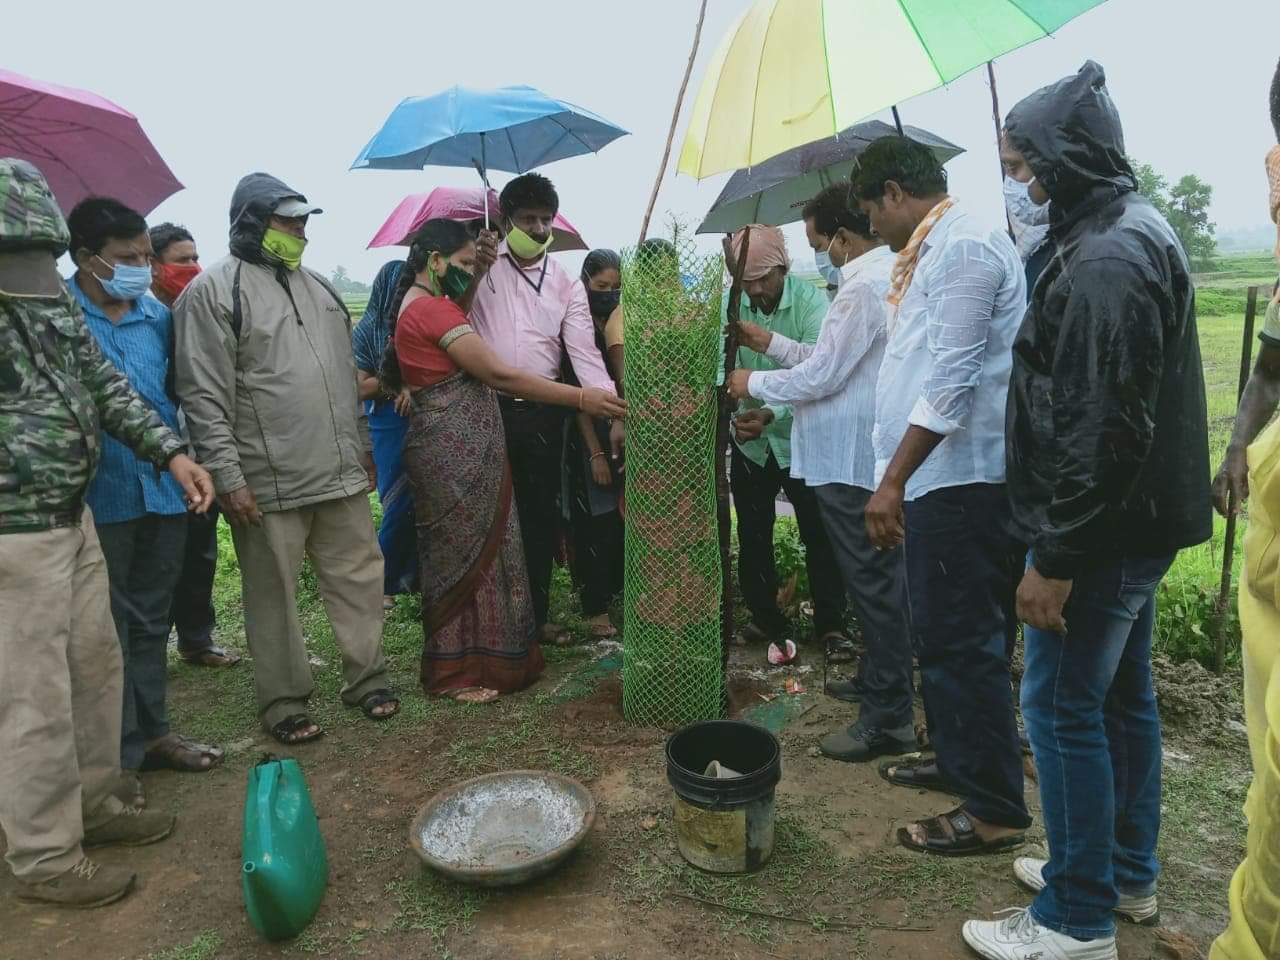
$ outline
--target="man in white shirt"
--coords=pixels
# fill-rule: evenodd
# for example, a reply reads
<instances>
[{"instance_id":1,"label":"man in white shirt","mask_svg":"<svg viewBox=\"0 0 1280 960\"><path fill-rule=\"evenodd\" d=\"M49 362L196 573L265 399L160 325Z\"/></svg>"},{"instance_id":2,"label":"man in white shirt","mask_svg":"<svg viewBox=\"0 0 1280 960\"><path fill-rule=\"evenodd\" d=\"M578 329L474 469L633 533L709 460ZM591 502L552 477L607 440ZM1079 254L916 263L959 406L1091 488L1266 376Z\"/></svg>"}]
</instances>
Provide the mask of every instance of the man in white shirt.
<instances>
[{"instance_id":1,"label":"man in white shirt","mask_svg":"<svg viewBox=\"0 0 1280 960\"><path fill-rule=\"evenodd\" d=\"M790 473L812 487L849 596L855 604L866 649L853 696L862 700L857 722L822 739L820 746L824 756L857 763L882 755L908 753L917 749L912 706L912 651L907 622L903 549L875 550L868 536L863 511L874 490L874 456L871 439L875 415L876 382L886 343L887 295L895 257L873 232L866 214L850 209L847 182L824 189L803 211L809 240L816 252L828 255L841 272L839 290L826 315L816 344L802 343L745 321L739 324L742 344L776 362L783 370L734 370L729 382L730 394L737 399L751 397L772 405L794 405Z\"/></svg>"},{"instance_id":2,"label":"man in white shirt","mask_svg":"<svg viewBox=\"0 0 1280 960\"><path fill-rule=\"evenodd\" d=\"M1013 706L1009 662L1018 629L1013 604L1027 551L1016 535L1005 487L1005 412L1012 361L1011 347L1025 308L1025 279L1021 260L1006 233L983 226L946 195L946 175L929 149L902 137L887 137L871 145L862 156L852 190L877 231L897 254L889 297L888 341L878 381L874 445L878 488L865 509L869 534L874 545L887 550L905 541L908 599L930 735L937 754L936 763L887 765L884 772L890 782L948 790L964 798L957 809L899 830L898 841L910 849L950 855L997 852L1020 844L1031 821L1024 801L1022 763Z\"/></svg>"}]
</instances>

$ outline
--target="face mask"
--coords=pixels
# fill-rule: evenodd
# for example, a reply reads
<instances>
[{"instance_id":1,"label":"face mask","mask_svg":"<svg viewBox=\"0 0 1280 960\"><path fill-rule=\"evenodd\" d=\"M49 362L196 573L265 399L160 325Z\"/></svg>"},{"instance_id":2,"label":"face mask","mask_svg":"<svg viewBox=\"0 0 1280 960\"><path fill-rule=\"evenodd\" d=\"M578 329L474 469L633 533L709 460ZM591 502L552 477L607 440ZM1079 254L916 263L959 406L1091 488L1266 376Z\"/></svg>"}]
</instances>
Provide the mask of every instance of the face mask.
<instances>
[{"instance_id":1,"label":"face mask","mask_svg":"<svg viewBox=\"0 0 1280 960\"><path fill-rule=\"evenodd\" d=\"M1024 184L1007 175L1004 180L1004 196L1007 208L1012 218L1027 226L1040 226L1050 224L1050 203L1038 204L1030 197L1029 188L1034 179Z\"/></svg>"},{"instance_id":2,"label":"face mask","mask_svg":"<svg viewBox=\"0 0 1280 960\"><path fill-rule=\"evenodd\" d=\"M545 242L539 243L522 230L511 223L506 239L509 248L514 255L522 259L530 260L541 256L550 246L554 238L550 231Z\"/></svg>"},{"instance_id":3,"label":"face mask","mask_svg":"<svg viewBox=\"0 0 1280 960\"><path fill-rule=\"evenodd\" d=\"M453 300L458 300L470 288L473 278L472 274L450 262L447 267L446 272L442 278L438 278L439 284L445 296Z\"/></svg>"},{"instance_id":4,"label":"face mask","mask_svg":"<svg viewBox=\"0 0 1280 960\"><path fill-rule=\"evenodd\" d=\"M262 242L262 248L271 257L281 262L291 271L295 271L300 268L303 252L307 244L306 240L269 227L265 232Z\"/></svg>"},{"instance_id":5,"label":"face mask","mask_svg":"<svg viewBox=\"0 0 1280 960\"><path fill-rule=\"evenodd\" d=\"M107 280L94 274L107 296L119 301L133 301L147 293L151 286L152 275L150 266L134 266L122 264L110 265L98 255L97 259L104 265L113 269L113 277Z\"/></svg>"},{"instance_id":6,"label":"face mask","mask_svg":"<svg viewBox=\"0 0 1280 960\"><path fill-rule=\"evenodd\" d=\"M603 291L588 289L587 295L590 311L593 317L608 318L620 304L621 290L611 290Z\"/></svg>"},{"instance_id":7,"label":"face mask","mask_svg":"<svg viewBox=\"0 0 1280 960\"><path fill-rule=\"evenodd\" d=\"M833 264L828 250L815 253L815 260L819 274L823 277L828 286L838 286L841 278L841 269Z\"/></svg>"},{"instance_id":8,"label":"face mask","mask_svg":"<svg viewBox=\"0 0 1280 960\"><path fill-rule=\"evenodd\" d=\"M176 300L186 287L202 270L197 263L163 263L157 264L153 282L155 289L171 299Z\"/></svg>"}]
</instances>

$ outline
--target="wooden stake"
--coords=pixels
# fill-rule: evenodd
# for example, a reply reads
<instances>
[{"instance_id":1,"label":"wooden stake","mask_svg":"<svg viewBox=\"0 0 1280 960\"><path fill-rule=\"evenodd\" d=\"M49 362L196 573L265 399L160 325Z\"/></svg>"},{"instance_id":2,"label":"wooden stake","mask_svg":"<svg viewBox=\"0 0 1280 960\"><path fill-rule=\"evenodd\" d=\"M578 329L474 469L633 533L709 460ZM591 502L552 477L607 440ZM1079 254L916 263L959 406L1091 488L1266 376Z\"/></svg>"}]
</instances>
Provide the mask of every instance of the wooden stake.
<instances>
[{"instance_id":1,"label":"wooden stake","mask_svg":"<svg viewBox=\"0 0 1280 960\"><path fill-rule=\"evenodd\" d=\"M643 243L647 235L647 231L665 173L682 105L698 50L707 6L707 0L702 0L692 46L681 85L679 89L659 169L643 219L638 242Z\"/></svg>"},{"instance_id":2,"label":"wooden stake","mask_svg":"<svg viewBox=\"0 0 1280 960\"><path fill-rule=\"evenodd\" d=\"M1215 672L1220 675L1225 669L1227 611L1229 606L1236 526L1236 504L1233 492L1228 494L1228 512L1224 540L1224 549L1219 593L1216 606L1215 639ZM1237 409L1249 378L1252 358L1253 333L1260 287L1254 286L1248 289L1237 397Z\"/></svg>"},{"instance_id":3,"label":"wooden stake","mask_svg":"<svg viewBox=\"0 0 1280 960\"><path fill-rule=\"evenodd\" d=\"M730 439L729 422L736 404L728 393L728 379L735 368L739 344L738 329L742 292L742 280L749 249L751 227L745 227L740 248L733 257L731 238L726 239L725 245L727 260L732 277L726 314L728 320L725 339L724 370L724 385L720 390L714 463L720 552L722 568L721 626L722 652L722 676L727 676L728 661L734 634L733 577L730 556L731 523L729 482L726 467L726 454ZM726 687L724 697L727 706L728 696Z\"/></svg>"}]
</instances>

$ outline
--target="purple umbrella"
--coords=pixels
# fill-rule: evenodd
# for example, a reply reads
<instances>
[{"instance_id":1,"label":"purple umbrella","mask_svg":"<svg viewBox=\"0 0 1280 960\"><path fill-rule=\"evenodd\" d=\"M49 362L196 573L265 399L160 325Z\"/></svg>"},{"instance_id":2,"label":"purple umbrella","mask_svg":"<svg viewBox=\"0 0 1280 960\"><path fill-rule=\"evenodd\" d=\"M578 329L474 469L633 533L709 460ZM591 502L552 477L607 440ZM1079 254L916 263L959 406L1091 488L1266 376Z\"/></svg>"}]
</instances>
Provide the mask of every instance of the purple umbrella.
<instances>
[{"instance_id":1,"label":"purple umbrella","mask_svg":"<svg viewBox=\"0 0 1280 960\"><path fill-rule=\"evenodd\" d=\"M63 212L69 212L80 200L93 195L111 196L145 216L182 186L163 161L133 115L109 101L90 92L38 81L0 68L0 156L14 156L35 164L45 176Z\"/></svg>"}]
</instances>

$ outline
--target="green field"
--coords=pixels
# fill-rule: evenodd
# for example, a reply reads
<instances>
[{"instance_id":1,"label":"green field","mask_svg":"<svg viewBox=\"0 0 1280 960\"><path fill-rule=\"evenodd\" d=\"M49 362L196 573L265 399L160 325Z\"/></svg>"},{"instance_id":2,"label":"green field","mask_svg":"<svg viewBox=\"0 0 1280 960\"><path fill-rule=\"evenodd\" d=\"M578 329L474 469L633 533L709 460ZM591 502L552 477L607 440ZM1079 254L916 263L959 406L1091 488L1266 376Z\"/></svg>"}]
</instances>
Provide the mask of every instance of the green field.
<instances>
[{"instance_id":1,"label":"green field","mask_svg":"<svg viewBox=\"0 0 1280 960\"><path fill-rule=\"evenodd\" d=\"M1276 274L1275 262L1268 252L1219 258L1214 272L1197 276L1197 304L1209 410L1211 463L1216 471L1228 441L1235 410L1247 289L1251 284L1265 287L1258 306L1262 307ZM1225 521L1215 515L1214 537L1209 543L1182 552L1162 585L1158 611L1156 646L1178 661L1193 658L1211 666L1218 594L1225 541ZM1240 567L1240 539L1237 535L1234 548L1232 597L1224 625L1228 638L1228 662L1237 662L1239 655L1239 626L1235 614L1234 593ZM779 565L784 573L798 572L803 583L803 549L792 529L779 532ZM346 300L354 318L361 316L367 299L362 297Z\"/></svg>"}]
</instances>

